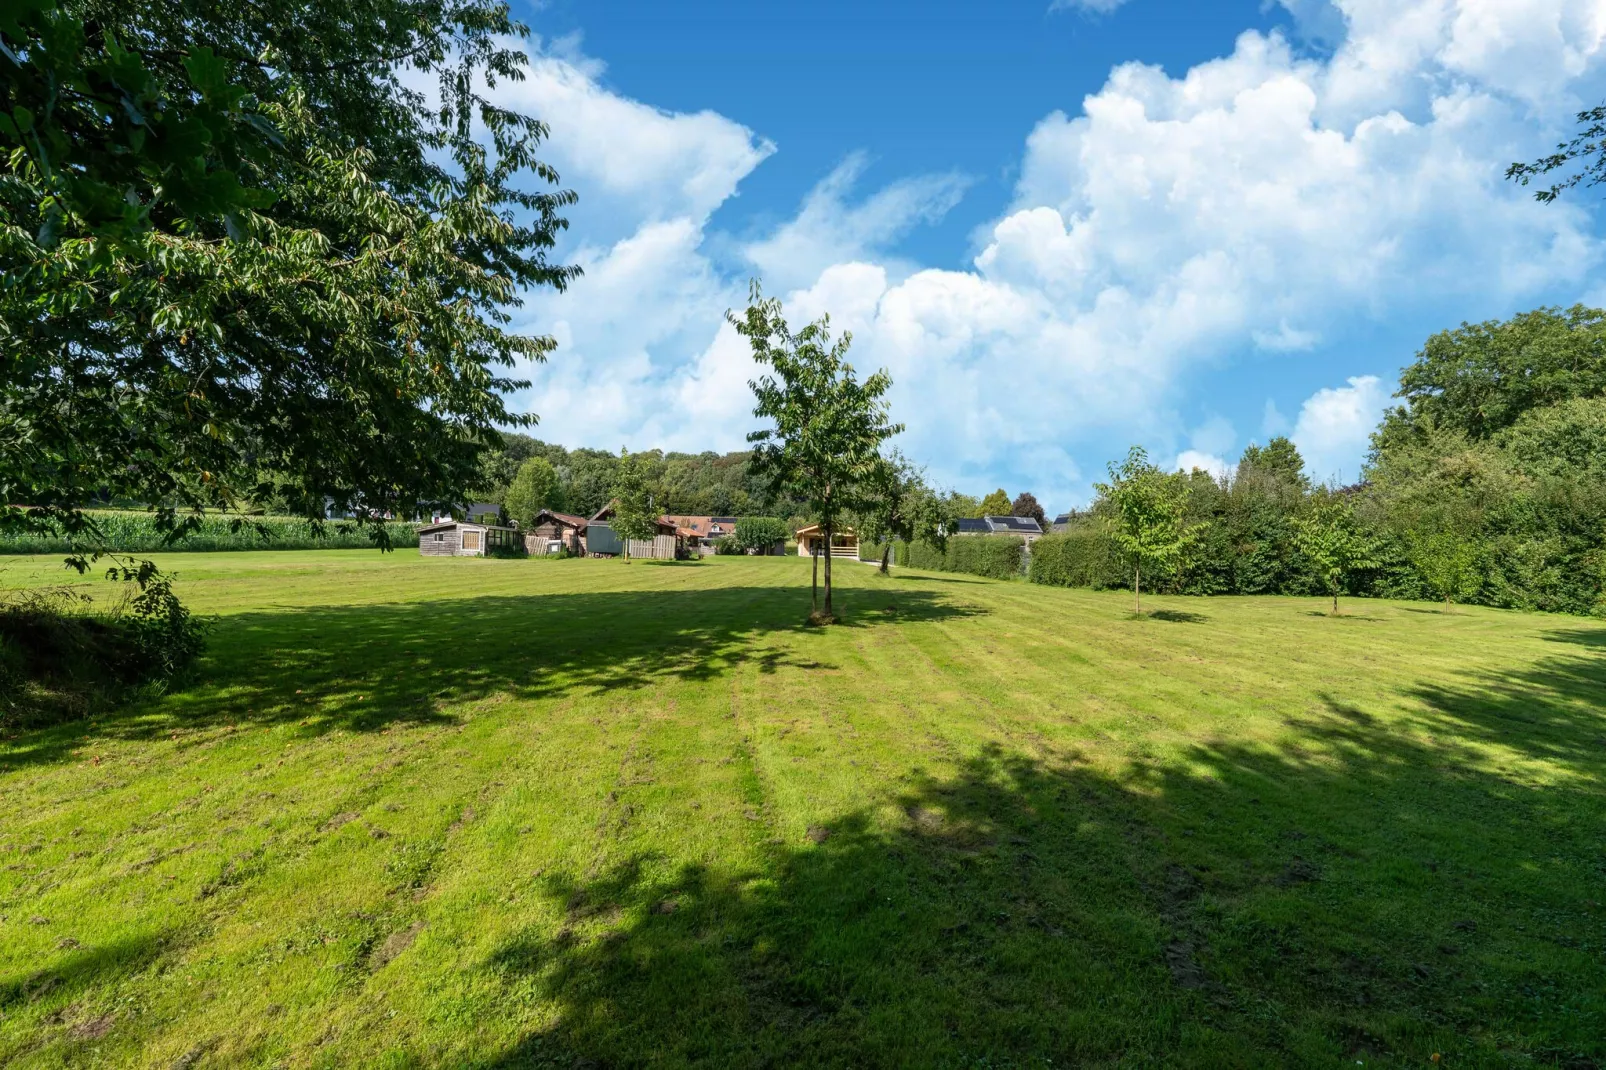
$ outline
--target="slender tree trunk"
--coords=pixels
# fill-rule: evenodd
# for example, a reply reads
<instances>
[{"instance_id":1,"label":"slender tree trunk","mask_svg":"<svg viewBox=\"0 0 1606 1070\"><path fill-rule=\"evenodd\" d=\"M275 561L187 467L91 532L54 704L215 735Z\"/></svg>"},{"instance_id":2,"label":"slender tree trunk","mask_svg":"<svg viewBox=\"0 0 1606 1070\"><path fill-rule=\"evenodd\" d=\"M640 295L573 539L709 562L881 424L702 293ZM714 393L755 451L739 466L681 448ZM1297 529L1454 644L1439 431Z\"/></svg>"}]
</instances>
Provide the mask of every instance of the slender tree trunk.
<instances>
[{"instance_id":1,"label":"slender tree trunk","mask_svg":"<svg viewBox=\"0 0 1606 1070\"><path fill-rule=\"evenodd\" d=\"M825 538L824 596L824 613L829 619L833 614L832 583L832 556L833 530L827 525L824 530Z\"/></svg>"},{"instance_id":2,"label":"slender tree trunk","mask_svg":"<svg viewBox=\"0 0 1606 1070\"><path fill-rule=\"evenodd\" d=\"M1336 584L1332 587L1332 600L1333 614L1336 615L1339 613L1338 597L1338 588Z\"/></svg>"},{"instance_id":3,"label":"slender tree trunk","mask_svg":"<svg viewBox=\"0 0 1606 1070\"><path fill-rule=\"evenodd\" d=\"M811 546L811 565L812 569L811 582L811 612L818 612L818 588L819 556L818 543L816 539Z\"/></svg>"},{"instance_id":4,"label":"slender tree trunk","mask_svg":"<svg viewBox=\"0 0 1606 1070\"><path fill-rule=\"evenodd\" d=\"M1134 584L1135 614L1141 613L1140 575L1141 571L1141 565L1139 563L1134 565Z\"/></svg>"},{"instance_id":5,"label":"slender tree trunk","mask_svg":"<svg viewBox=\"0 0 1606 1070\"><path fill-rule=\"evenodd\" d=\"M883 547L880 568L880 572L884 575L888 573L889 569L889 558L891 546L890 542Z\"/></svg>"}]
</instances>

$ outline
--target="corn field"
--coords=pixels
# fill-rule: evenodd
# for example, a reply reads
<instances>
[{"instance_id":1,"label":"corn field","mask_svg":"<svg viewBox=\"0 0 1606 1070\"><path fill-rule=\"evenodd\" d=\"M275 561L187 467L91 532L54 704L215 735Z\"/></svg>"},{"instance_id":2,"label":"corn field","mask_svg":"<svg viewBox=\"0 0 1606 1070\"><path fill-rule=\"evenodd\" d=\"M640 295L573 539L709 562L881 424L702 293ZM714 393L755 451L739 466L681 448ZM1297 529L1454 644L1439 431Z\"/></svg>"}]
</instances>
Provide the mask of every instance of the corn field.
<instances>
[{"instance_id":1,"label":"corn field","mask_svg":"<svg viewBox=\"0 0 1606 1070\"><path fill-rule=\"evenodd\" d=\"M223 551L367 548L374 545L366 531L355 529L349 522L325 521L321 535L315 534L309 521L292 517L253 517L251 523L236 528L234 517L206 516L198 529L172 544L165 542L150 513L97 510L93 515L105 538L99 549L121 552L140 553L167 550L192 552ZM31 535L0 533L0 554L66 553L97 548L86 540L74 540L58 535ZM393 547L417 547L417 523L395 521L385 524Z\"/></svg>"}]
</instances>

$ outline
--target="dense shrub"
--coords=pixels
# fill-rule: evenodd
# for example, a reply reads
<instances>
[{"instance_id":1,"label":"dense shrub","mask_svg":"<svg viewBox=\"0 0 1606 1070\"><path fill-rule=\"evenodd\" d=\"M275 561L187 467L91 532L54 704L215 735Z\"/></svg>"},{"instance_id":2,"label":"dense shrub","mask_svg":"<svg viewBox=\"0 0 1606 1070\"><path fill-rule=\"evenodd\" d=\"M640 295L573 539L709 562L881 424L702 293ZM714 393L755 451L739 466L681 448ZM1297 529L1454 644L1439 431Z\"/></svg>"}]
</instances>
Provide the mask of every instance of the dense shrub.
<instances>
[{"instance_id":1,"label":"dense shrub","mask_svg":"<svg viewBox=\"0 0 1606 1070\"><path fill-rule=\"evenodd\" d=\"M779 519L767 517L742 517L736 521L733 537L742 549L766 554L778 543L784 543L789 533L785 522Z\"/></svg>"},{"instance_id":2,"label":"dense shrub","mask_svg":"<svg viewBox=\"0 0 1606 1070\"><path fill-rule=\"evenodd\" d=\"M1101 588L1117 588L1129 585L1130 576L1124 556L1109 532L1101 527L1089 525L1070 529L1064 534L1045 536L1034 541L1029 564L1029 577L1032 582L1059 586Z\"/></svg>"},{"instance_id":3,"label":"dense shrub","mask_svg":"<svg viewBox=\"0 0 1606 1070\"><path fill-rule=\"evenodd\" d=\"M947 539L947 548L941 552L922 542L898 544L896 563L902 566L942 571L957 572L1002 579L1012 578L1021 575L1024 555L1024 540L1015 536L958 536Z\"/></svg>"},{"instance_id":4,"label":"dense shrub","mask_svg":"<svg viewBox=\"0 0 1606 1070\"><path fill-rule=\"evenodd\" d=\"M722 537L715 541L715 554L721 556L727 556L740 555L744 553L742 545L734 535L729 535Z\"/></svg>"},{"instance_id":5,"label":"dense shrub","mask_svg":"<svg viewBox=\"0 0 1606 1070\"><path fill-rule=\"evenodd\" d=\"M112 575L121 581L117 596L108 607L98 607L90 595L75 587L12 591L0 599L0 728L13 728L73 719L124 700L141 691L166 688L188 676L204 648L205 624L195 619L173 592L170 579L146 562L127 569L114 569Z\"/></svg>"},{"instance_id":6,"label":"dense shrub","mask_svg":"<svg viewBox=\"0 0 1606 1070\"><path fill-rule=\"evenodd\" d=\"M254 517L245 523L221 515L205 516L199 529L172 544L165 543L152 514L141 512L107 512L93 514L106 542L98 549L121 553L147 553L168 550L193 552L214 551L368 548L374 545L368 534L338 520L326 521L319 535L306 520L290 517ZM97 547L78 544L68 537L0 533L0 554L70 553ZM394 548L418 546L417 523L396 521L385 527Z\"/></svg>"}]
</instances>

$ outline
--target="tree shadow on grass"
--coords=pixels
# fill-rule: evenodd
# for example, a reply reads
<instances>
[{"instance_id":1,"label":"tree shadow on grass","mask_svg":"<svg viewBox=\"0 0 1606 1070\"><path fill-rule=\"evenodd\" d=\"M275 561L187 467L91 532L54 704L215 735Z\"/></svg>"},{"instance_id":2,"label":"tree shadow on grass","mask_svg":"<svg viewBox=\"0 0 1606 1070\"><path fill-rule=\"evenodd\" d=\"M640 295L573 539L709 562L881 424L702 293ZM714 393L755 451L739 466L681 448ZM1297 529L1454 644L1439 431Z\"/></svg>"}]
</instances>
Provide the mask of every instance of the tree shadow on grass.
<instances>
[{"instance_id":1,"label":"tree shadow on grass","mask_svg":"<svg viewBox=\"0 0 1606 1070\"><path fill-rule=\"evenodd\" d=\"M1190 611L1166 609L1149 611L1146 615L1152 619L1166 622L1199 624L1208 622L1210 618L1202 614Z\"/></svg>"},{"instance_id":2,"label":"tree shadow on grass","mask_svg":"<svg viewBox=\"0 0 1606 1070\"><path fill-rule=\"evenodd\" d=\"M1449 769L1437 749L1340 703L1299 723L1304 752L1227 744L1194 746L1181 763L1139 764L1117 777L1068 761L1030 759L991 748L946 777L921 779L885 806L857 811L761 843L761 861L743 872L636 854L600 873L545 874L531 881L563 918L509 937L480 965L486 985L557 1008L555 1020L473 1066L744 1066L1353 1065L1357 1058L1411 1065L1442 1051L1457 1065L1592 1066L1606 1055L1606 966L1595 952L1606 931L1591 909L1594 834L1588 811L1557 825L1568 806L1538 785L1518 785L1484 768Z\"/></svg>"},{"instance_id":3,"label":"tree shadow on grass","mask_svg":"<svg viewBox=\"0 0 1606 1070\"><path fill-rule=\"evenodd\" d=\"M217 620L201 682L163 701L160 718L138 705L80 722L24 733L0 753L0 771L66 759L88 737L149 738L179 725L298 723L312 731L379 729L394 723L453 722L449 707L498 695L548 700L677 682L706 681L751 665L766 674L785 669L828 669L791 639L805 631L805 608L794 585L778 585L457 598L421 602L312 607L226 616ZM978 607L922 590L900 590L889 608L884 592L857 588L838 591L839 628L863 629L908 622L953 620L983 613Z\"/></svg>"}]
</instances>

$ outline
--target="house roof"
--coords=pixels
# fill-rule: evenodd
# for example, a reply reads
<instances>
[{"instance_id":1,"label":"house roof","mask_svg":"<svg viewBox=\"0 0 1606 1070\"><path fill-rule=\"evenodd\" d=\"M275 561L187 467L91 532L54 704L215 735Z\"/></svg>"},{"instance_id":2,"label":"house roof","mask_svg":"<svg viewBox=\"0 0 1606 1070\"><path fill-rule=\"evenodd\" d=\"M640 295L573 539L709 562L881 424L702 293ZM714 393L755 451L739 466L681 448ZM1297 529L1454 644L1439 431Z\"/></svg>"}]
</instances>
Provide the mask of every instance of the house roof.
<instances>
[{"instance_id":1,"label":"house roof","mask_svg":"<svg viewBox=\"0 0 1606 1070\"><path fill-rule=\"evenodd\" d=\"M797 529L795 534L799 536L811 534L818 534L821 530L821 524L813 524ZM856 536L856 530L848 525L834 529L833 535Z\"/></svg>"},{"instance_id":2,"label":"house roof","mask_svg":"<svg viewBox=\"0 0 1606 1070\"><path fill-rule=\"evenodd\" d=\"M1068 524L1071 518L1071 513L1064 513L1055 517L1052 523L1056 526Z\"/></svg>"},{"instance_id":3,"label":"house roof","mask_svg":"<svg viewBox=\"0 0 1606 1070\"><path fill-rule=\"evenodd\" d=\"M958 518L956 530L959 534L979 533L987 533L992 530L984 518Z\"/></svg>"},{"instance_id":4,"label":"house roof","mask_svg":"<svg viewBox=\"0 0 1606 1070\"><path fill-rule=\"evenodd\" d=\"M995 532L1041 534L1043 529L1035 517L999 516L988 516L984 518Z\"/></svg>"},{"instance_id":5,"label":"house roof","mask_svg":"<svg viewBox=\"0 0 1606 1070\"><path fill-rule=\"evenodd\" d=\"M548 509L543 509L536 515L535 522L539 523L543 517L549 517L565 525L581 529L585 528L589 522L583 517L558 512Z\"/></svg>"},{"instance_id":6,"label":"house roof","mask_svg":"<svg viewBox=\"0 0 1606 1070\"><path fill-rule=\"evenodd\" d=\"M419 534L431 533L455 528L461 526L480 528L485 525L473 524L452 520L449 520L422 526L418 530Z\"/></svg>"}]
</instances>

